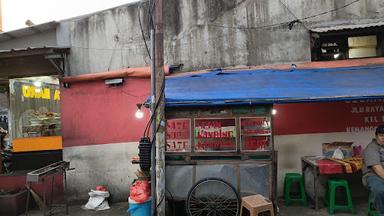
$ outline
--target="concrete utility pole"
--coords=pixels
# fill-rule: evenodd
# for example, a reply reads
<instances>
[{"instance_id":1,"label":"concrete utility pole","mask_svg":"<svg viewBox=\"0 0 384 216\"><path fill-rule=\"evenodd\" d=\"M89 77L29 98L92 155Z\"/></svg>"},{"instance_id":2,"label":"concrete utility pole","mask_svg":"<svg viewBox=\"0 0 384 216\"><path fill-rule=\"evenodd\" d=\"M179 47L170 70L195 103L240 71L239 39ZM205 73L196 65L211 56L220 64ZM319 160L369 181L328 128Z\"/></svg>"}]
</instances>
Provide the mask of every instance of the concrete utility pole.
<instances>
[{"instance_id":1,"label":"concrete utility pole","mask_svg":"<svg viewBox=\"0 0 384 216\"><path fill-rule=\"evenodd\" d=\"M152 115L156 115L155 111L156 107L156 81L155 60L155 35L154 30L152 27L150 31L151 47L150 53L151 57L151 119ZM156 145L152 144L151 153L151 194L152 198L151 207L152 214L151 215L153 216L156 211ZM153 119L152 119L151 128L152 133L151 140L153 144L153 140L156 136L156 118Z\"/></svg>"},{"instance_id":2,"label":"concrete utility pole","mask_svg":"<svg viewBox=\"0 0 384 216\"><path fill-rule=\"evenodd\" d=\"M152 208L155 208L158 216L165 216L165 115L164 92L165 87L164 72L164 63L163 36L163 0L151 0L154 5L154 48L152 44L150 49L154 49L154 55L151 56L154 61L155 71L155 79L153 80L155 83L155 101L159 101L159 105L155 114L156 117L154 122L157 122L152 129L157 128L153 133L157 134L156 135L156 150L155 154L156 158L156 167L152 166L153 170L155 167L156 180L157 181L153 182L154 178L152 172L152 184L156 184L156 198L156 206L152 206ZM153 32L151 32L151 36L153 37Z\"/></svg>"},{"instance_id":3,"label":"concrete utility pole","mask_svg":"<svg viewBox=\"0 0 384 216\"><path fill-rule=\"evenodd\" d=\"M155 19L154 23L155 33L155 54L156 76L156 100L160 102L156 115L156 120L157 124L156 133L156 182L157 214L159 216L165 216L165 115L164 92L165 87L164 72L164 66L163 33L163 0L155 0Z\"/></svg>"}]
</instances>

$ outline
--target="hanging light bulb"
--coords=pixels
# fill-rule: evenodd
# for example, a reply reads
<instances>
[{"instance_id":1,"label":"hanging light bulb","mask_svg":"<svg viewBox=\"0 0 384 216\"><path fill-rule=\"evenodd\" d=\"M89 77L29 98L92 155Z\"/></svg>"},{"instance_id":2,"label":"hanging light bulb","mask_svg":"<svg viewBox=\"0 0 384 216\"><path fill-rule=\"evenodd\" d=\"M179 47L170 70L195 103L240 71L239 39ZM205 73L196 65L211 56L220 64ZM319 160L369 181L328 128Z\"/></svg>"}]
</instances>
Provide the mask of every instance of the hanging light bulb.
<instances>
[{"instance_id":1,"label":"hanging light bulb","mask_svg":"<svg viewBox=\"0 0 384 216\"><path fill-rule=\"evenodd\" d=\"M276 115L277 111L276 109L272 109L271 113L272 115Z\"/></svg>"},{"instance_id":2,"label":"hanging light bulb","mask_svg":"<svg viewBox=\"0 0 384 216\"><path fill-rule=\"evenodd\" d=\"M144 116L144 114L141 110L142 104L137 104L137 108L138 108L135 114L135 117L139 119L142 119Z\"/></svg>"},{"instance_id":3,"label":"hanging light bulb","mask_svg":"<svg viewBox=\"0 0 384 216\"><path fill-rule=\"evenodd\" d=\"M40 81L34 81L33 83L35 87L39 87L38 88L42 86L42 82Z\"/></svg>"}]
</instances>

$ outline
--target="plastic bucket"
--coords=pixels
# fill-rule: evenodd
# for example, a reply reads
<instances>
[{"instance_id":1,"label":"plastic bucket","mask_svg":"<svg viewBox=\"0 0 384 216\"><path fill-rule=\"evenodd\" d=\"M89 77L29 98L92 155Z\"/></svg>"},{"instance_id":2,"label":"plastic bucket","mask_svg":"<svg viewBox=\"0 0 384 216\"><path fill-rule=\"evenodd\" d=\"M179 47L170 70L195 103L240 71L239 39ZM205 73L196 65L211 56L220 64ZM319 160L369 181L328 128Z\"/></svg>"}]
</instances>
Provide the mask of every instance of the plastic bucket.
<instances>
[{"instance_id":1,"label":"plastic bucket","mask_svg":"<svg viewBox=\"0 0 384 216\"><path fill-rule=\"evenodd\" d=\"M126 211L132 216L151 216L151 199L148 199L146 202L142 203L137 203L129 199L129 209Z\"/></svg>"}]
</instances>

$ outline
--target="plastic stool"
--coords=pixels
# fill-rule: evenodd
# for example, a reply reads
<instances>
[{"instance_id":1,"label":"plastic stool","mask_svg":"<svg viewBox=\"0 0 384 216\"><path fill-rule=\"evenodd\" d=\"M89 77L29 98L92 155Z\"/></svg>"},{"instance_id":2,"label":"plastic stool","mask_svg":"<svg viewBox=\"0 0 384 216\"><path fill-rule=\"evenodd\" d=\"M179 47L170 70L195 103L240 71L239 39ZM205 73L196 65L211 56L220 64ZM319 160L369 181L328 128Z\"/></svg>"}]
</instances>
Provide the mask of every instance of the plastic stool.
<instances>
[{"instance_id":1,"label":"plastic stool","mask_svg":"<svg viewBox=\"0 0 384 216\"><path fill-rule=\"evenodd\" d=\"M263 196L258 194L259 195L255 195L244 197L242 198L240 212L240 216L244 215L243 214L243 208L245 208L250 212L250 216L259 216L263 215L274 216L274 214L273 205L271 201L267 199Z\"/></svg>"},{"instance_id":2,"label":"plastic stool","mask_svg":"<svg viewBox=\"0 0 384 216\"><path fill-rule=\"evenodd\" d=\"M300 202L305 206L307 206L307 200L304 185L304 181L302 175L298 173L286 173L284 181L284 193L285 205L287 206L293 202ZM291 188L293 183L298 183L299 185L299 192L300 196L299 198L293 197L291 195Z\"/></svg>"},{"instance_id":3,"label":"plastic stool","mask_svg":"<svg viewBox=\"0 0 384 216\"><path fill-rule=\"evenodd\" d=\"M367 215L370 216L378 216L380 215L375 209L373 205L373 201L371 196L371 192L369 192L368 203L368 211Z\"/></svg>"},{"instance_id":4,"label":"plastic stool","mask_svg":"<svg viewBox=\"0 0 384 216\"><path fill-rule=\"evenodd\" d=\"M325 204L329 206L328 211L329 209L329 214L334 214L336 210L347 210L351 211L352 214L355 214L355 209L352 202L352 198L348 184L347 180L343 179L328 179L327 184L328 182L328 187L325 198ZM336 189L336 188L341 187L345 189L345 193L347 200L347 205L338 205L335 203Z\"/></svg>"}]
</instances>

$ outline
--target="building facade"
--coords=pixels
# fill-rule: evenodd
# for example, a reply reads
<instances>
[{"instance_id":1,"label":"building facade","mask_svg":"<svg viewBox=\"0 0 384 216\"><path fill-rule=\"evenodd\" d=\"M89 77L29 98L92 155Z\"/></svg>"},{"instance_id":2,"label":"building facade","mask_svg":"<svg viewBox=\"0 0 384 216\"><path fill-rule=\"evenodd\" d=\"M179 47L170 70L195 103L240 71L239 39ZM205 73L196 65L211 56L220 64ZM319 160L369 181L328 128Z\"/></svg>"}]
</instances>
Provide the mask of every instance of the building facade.
<instances>
[{"instance_id":1,"label":"building facade","mask_svg":"<svg viewBox=\"0 0 384 216\"><path fill-rule=\"evenodd\" d=\"M371 36L383 31L380 17L384 16L384 3L379 0L320 0L297 0L293 1L281 0L210 0L206 1L166 0L164 10L164 46L165 64L178 66L180 72L217 68L298 63L329 59L325 59L326 53L335 58L335 54L341 53L344 59L351 57L348 53L348 37ZM88 190L96 185L103 184L108 186L115 200L125 200L137 166L131 164L131 157L137 154L138 140L146 124L146 120L133 119L136 103L143 103L149 92L149 79L126 77L122 86L110 87L101 80L90 81L73 84L68 88L62 88L63 154L64 160L69 160L76 170L68 174L68 185L73 198L86 199ZM144 40L149 45L149 35L148 2L137 2L79 17L39 25L0 34L0 49L5 50L30 47L57 46L70 48L65 72L65 76L78 76L109 71L148 66L150 61ZM353 118L352 113L346 114L344 126L330 127L320 119L316 119L303 125L322 125L311 129L298 127L308 116L312 116L326 108L331 110L334 105L277 105L275 146L279 153L279 169L282 173L300 170L300 156L321 154L321 143L335 141L351 141L363 146L371 140L372 130L349 130L348 119ZM382 56L382 39L377 35L375 46L377 58ZM346 109L335 109L327 118L332 119L341 113L350 112ZM382 101L367 101L358 106L382 106ZM291 125L286 124L287 116L297 116ZM353 127L365 127L364 117ZM279 192L281 190L283 175L278 175ZM374 114L379 116L384 114L380 109ZM368 122L369 127L380 122ZM305 108L307 112L296 112ZM338 40L330 41L336 35Z\"/></svg>"}]
</instances>

